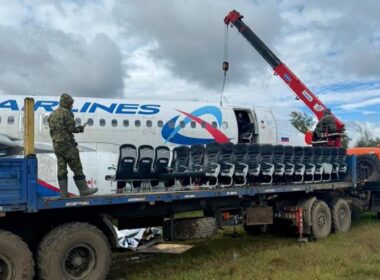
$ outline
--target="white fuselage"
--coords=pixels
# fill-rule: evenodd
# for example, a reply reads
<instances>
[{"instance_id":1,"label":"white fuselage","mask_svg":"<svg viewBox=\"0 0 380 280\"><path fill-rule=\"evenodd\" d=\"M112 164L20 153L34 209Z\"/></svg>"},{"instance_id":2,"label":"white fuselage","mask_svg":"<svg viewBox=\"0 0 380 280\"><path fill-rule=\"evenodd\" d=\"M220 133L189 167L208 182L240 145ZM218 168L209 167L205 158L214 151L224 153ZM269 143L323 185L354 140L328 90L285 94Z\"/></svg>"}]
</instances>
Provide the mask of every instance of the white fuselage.
<instances>
[{"instance_id":1,"label":"white fuselage","mask_svg":"<svg viewBox=\"0 0 380 280\"><path fill-rule=\"evenodd\" d=\"M102 194L115 192L116 184L105 180L105 176L114 173L107 168L116 165L118 157L119 145L127 143L137 145L147 144L153 146L166 145L170 147L200 143L205 144L212 141L237 143L239 138L239 129L236 117L237 112L244 112L254 128L255 133L254 141L258 143L264 143L290 145L304 145L303 134L299 133L287 120L276 120L270 108L262 107L221 106L215 103L133 100L86 98L75 98L73 111L77 124L88 123L84 133L75 136L80 148L82 162L89 186L98 187ZM1 134L11 141L19 141L23 139L23 97L1 96L0 101L0 128ZM42 145L51 143L47 118L52 111L58 106L59 97L35 97L35 141ZM56 164L55 154L51 151L38 153L39 163L39 178L41 185L53 191L57 191ZM68 190L73 193L78 193L71 179ZM0 144L4 147L8 144L4 141Z\"/></svg>"}]
</instances>

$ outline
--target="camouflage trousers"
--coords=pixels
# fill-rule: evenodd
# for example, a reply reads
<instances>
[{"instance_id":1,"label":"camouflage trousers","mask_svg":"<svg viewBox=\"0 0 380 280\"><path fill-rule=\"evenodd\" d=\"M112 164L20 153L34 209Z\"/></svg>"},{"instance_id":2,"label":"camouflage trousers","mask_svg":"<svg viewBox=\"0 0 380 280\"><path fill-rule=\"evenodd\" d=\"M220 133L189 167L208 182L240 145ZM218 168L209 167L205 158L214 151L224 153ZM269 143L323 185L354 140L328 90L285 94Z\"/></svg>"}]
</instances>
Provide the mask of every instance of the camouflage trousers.
<instances>
[{"instance_id":1,"label":"camouflage trousers","mask_svg":"<svg viewBox=\"0 0 380 280\"><path fill-rule=\"evenodd\" d=\"M66 149L60 149L59 145L54 145L54 149L57 159L57 173L58 179L63 179L67 178L67 164L73 172L74 174L74 178L79 178L84 177L82 164L80 159L79 152L78 148L76 146L72 146Z\"/></svg>"}]
</instances>

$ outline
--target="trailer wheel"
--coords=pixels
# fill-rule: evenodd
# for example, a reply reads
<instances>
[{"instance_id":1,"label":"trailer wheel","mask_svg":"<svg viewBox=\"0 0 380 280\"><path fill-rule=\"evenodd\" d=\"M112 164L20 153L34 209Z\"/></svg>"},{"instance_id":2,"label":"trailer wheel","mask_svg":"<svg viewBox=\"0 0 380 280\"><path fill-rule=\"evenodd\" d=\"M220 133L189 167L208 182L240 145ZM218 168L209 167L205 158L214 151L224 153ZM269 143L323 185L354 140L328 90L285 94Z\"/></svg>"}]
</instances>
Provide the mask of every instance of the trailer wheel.
<instances>
[{"instance_id":1,"label":"trailer wheel","mask_svg":"<svg viewBox=\"0 0 380 280\"><path fill-rule=\"evenodd\" d=\"M322 239L328 237L331 232L332 224L332 219L330 210L328 206L325 202L320 200L316 200L313 204L311 211L311 225L313 236L317 239Z\"/></svg>"},{"instance_id":2,"label":"trailer wheel","mask_svg":"<svg viewBox=\"0 0 380 280\"><path fill-rule=\"evenodd\" d=\"M27 245L21 238L14 234L9 232L0 230L0 280L11 280L15 279L26 280L32 280L34 276L34 265L33 258L32 254Z\"/></svg>"},{"instance_id":3,"label":"trailer wheel","mask_svg":"<svg viewBox=\"0 0 380 280\"><path fill-rule=\"evenodd\" d=\"M38 253L38 266L40 279L49 280L54 279L77 280L81 279L102 280L106 279L111 262L111 255L110 246L104 234L96 227L86 223L75 222L62 225L54 229L46 235L40 245Z\"/></svg>"},{"instance_id":4,"label":"trailer wheel","mask_svg":"<svg viewBox=\"0 0 380 280\"><path fill-rule=\"evenodd\" d=\"M331 207L332 221L332 231L335 232L339 232L343 233L348 232L351 226L351 212L350 207L346 200L343 199L339 199L334 201Z\"/></svg>"},{"instance_id":5,"label":"trailer wheel","mask_svg":"<svg viewBox=\"0 0 380 280\"><path fill-rule=\"evenodd\" d=\"M163 228L164 238L167 240L188 240L208 238L213 236L217 233L218 227L216 219L213 217L204 217L202 218L178 219L173 221L173 238L171 238L171 220L165 221Z\"/></svg>"},{"instance_id":6,"label":"trailer wheel","mask_svg":"<svg viewBox=\"0 0 380 280\"><path fill-rule=\"evenodd\" d=\"M371 182L380 180L380 160L375 156L377 155L370 154L366 155L361 155L357 156L357 164L359 171L364 168L367 169L368 173L368 182Z\"/></svg>"}]
</instances>

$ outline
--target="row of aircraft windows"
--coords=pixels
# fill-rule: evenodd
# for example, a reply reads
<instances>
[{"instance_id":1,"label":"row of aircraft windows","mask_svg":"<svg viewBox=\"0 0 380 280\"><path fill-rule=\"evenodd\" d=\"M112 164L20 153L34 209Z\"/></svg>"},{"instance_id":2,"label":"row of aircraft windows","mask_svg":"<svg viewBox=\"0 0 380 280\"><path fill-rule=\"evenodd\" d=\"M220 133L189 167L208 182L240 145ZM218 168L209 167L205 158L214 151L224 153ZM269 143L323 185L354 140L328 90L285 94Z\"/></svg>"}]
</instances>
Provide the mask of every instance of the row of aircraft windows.
<instances>
[{"instance_id":1,"label":"row of aircraft windows","mask_svg":"<svg viewBox=\"0 0 380 280\"><path fill-rule=\"evenodd\" d=\"M132 125L129 120L124 119L122 123L123 128L124 127L128 127L132 126ZM152 120L146 120L145 122L145 126L149 128L153 127L154 124ZM141 127L144 123L140 120L135 120L134 122L134 126L137 127ZM114 119L111 120L111 125L112 127L116 127L119 125L118 120ZM104 119L100 119L99 122L99 126L106 126L106 120ZM90 118L87 121L88 126L93 126L94 124L94 120ZM162 120L158 120L156 124L157 126L161 128L164 124ZM196 128L197 124L194 120L190 122L190 127L192 128ZM76 118L75 121L77 125L81 125L82 124L82 120L80 118ZM186 125L184 121L180 121L179 123L179 127L184 128ZM176 123L172 121L168 124L170 128L174 128ZM217 124L214 120L211 125L213 126L211 127L217 128ZM202 129L206 127L206 123L202 121L201 125ZM223 128L227 128L228 126L227 122L223 122Z\"/></svg>"},{"instance_id":2,"label":"row of aircraft windows","mask_svg":"<svg viewBox=\"0 0 380 280\"><path fill-rule=\"evenodd\" d=\"M15 124L15 119L12 115L7 118L7 123L11 125ZM153 127L153 121L151 120L146 120L145 125L147 128ZM113 127L117 127L118 125L118 120L112 118L111 122L111 126ZM137 127L141 127L142 125L142 121L140 120L135 120L134 122L134 126ZM106 126L106 120L104 119L100 119L99 122L99 126L103 127ZM123 127L128 127L131 125L129 120L123 120L123 124L122 122ZM90 117L87 121L88 126L93 126L94 124L94 120ZM81 125L83 121L79 118L75 118L76 125ZM158 119L157 123L157 127L163 127L163 121ZM192 128L196 128L196 124L195 120L190 122L190 127ZM183 129L186 125L184 121L180 121L179 126ZM175 123L173 122L169 122L169 126L170 128L174 128L175 127ZM228 128L228 124L227 122L223 122L223 128ZM212 123L212 127L217 128L217 124L214 120ZM205 128L206 127L206 123L202 122L200 127ZM44 124L47 125L47 118L46 116L43 120ZM1 122L1 116L0 118L0 124Z\"/></svg>"}]
</instances>

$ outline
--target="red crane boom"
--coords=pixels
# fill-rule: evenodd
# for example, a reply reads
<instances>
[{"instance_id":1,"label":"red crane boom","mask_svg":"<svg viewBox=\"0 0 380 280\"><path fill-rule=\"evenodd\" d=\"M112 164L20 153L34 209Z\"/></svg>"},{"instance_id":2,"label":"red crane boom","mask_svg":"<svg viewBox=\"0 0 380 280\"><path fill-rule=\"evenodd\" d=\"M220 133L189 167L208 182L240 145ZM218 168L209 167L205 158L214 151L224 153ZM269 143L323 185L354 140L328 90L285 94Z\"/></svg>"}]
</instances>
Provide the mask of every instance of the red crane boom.
<instances>
[{"instance_id":1,"label":"red crane boom","mask_svg":"<svg viewBox=\"0 0 380 280\"><path fill-rule=\"evenodd\" d=\"M225 17L224 21L226 25L233 24L238 30L267 62L273 69L276 75L280 76L285 83L290 87L299 99L301 99L316 116L320 120L323 116L323 111L327 108L307 86L303 84L301 80L264 44L261 40L242 20L243 16L237 11L233 10ZM337 133L333 136L328 137L328 146L341 146L341 138L338 136L344 132L344 124L337 117L333 115L337 128ZM312 139L309 131L306 135L307 142L310 144Z\"/></svg>"}]
</instances>

